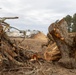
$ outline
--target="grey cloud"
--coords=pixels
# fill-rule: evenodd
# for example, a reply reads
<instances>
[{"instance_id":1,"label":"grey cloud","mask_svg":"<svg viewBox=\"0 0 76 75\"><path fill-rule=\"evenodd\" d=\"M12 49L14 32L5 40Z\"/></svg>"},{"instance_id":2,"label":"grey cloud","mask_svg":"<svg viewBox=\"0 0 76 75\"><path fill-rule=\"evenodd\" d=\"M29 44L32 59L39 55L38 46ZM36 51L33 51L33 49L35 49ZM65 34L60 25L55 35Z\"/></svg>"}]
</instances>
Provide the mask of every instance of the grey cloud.
<instances>
[{"instance_id":1,"label":"grey cloud","mask_svg":"<svg viewBox=\"0 0 76 75\"><path fill-rule=\"evenodd\" d=\"M17 20L12 20L8 21L7 19L7 23L8 22L13 26L24 29L28 28L33 29L37 29L35 28L40 29L43 30L41 31L47 32L48 26L53 22L58 19L60 19L67 15L67 14L71 14L71 15L75 13L76 12L75 7L75 3L76 1L74 0L65 0L67 1L63 0L0 0L0 7L3 9L0 9L0 14L1 18L3 16L17 16L20 18Z\"/></svg>"}]
</instances>

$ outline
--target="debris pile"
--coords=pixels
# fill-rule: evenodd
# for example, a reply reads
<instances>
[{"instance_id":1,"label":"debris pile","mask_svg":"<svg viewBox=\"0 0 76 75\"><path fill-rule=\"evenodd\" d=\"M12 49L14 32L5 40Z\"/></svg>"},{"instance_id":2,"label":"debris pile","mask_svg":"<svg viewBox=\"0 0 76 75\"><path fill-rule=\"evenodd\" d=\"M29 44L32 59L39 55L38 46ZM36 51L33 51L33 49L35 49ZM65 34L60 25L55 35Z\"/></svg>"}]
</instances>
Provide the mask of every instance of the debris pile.
<instances>
[{"instance_id":1,"label":"debris pile","mask_svg":"<svg viewBox=\"0 0 76 75\"><path fill-rule=\"evenodd\" d=\"M41 62L49 63L46 61L60 62L64 64L65 63L69 64L70 67L65 66L68 68L73 68L75 67L76 53L76 36L72 36L71 38L71 34L69 34L66 27L67 27L67 24L65 20L63 19L56 23L51 24L48 29L48 33L47 35L48 39L48 43L44 45L42 45L43 50L45 45L46 46L45 50L40 52L36 52L29 49L27 51L27 48L25 47L20 46L19 43L18 43L14 40L10 40L10 39L7 35L5 31L8 28L10 28L10 25L3 21L7 20L5 19L9 19L11 18L7 18L3 17L5 18L1 18L0 23L0 66L5 65L9 66L10 65L22 66L26 66L26 68L27 68L31 69L30 67L31 65L32 69L32 71L24 73L30 74L33 73L31 74L35 73L35 74L40 72L44 75L45 75L44 72L45 71L49 71L53 70L51 68L46 70L44 70L42 71L43 68ZM40 36L40 34L42 33L39 33L36 37L36 35L31 38L37 38L39 39L41 37L42 40L44 36L46 38L44 35ZM34 62L38 62L36 63L40 66L36 66L35 67ZM18 18L16 17L12 19ZM66 61L63 59L67 59ZM30 66L28 67L27 65L28 65ZM16 68L17 70L19 69L17 68ZM40 68L38 67L41 66ZM5 29L4 27L5 25ZM40 37L38 37L39 35ZM12 70L14 70L13 68Z\"/></svg>"},{"instance_id":2,"label":"debris pile","mask_svg":"<svg viewBox=\"0 0 76 75\"><path fill-rule=\"evenodd\" d=\"M3 63L1 64L0 64L1 66L4 62L4 64L8 64L9 66L10 62L13 64L20 65L24 65L23 61L24 62L27 60L25 59L30 59L27 57L31 54L33 54L33 52L29 51L31 52L27 51L25 51L27 50L19 46L18 45L15 41L10 40L10 39L7 35L5 31L9 26L10 28L9 24L8 24L5 22L3 22L7 19L14 19L18 17L11 17L13 18L9 17L3 17L5 18L1 18L0 23L0 63ZM5 30L4 28L5 25ZM5 63L5 61L6 61L6 62Z\"/></svg>"},{"instance_id":3,"label":"debris pile","mask_svg":"<svg viewBox=\"0 0 76 75\"><path fill-rule=\"evenodd\" d=\"M31 38L36 39L43 40L47 41L47 37L44 33L40 32L39 33L32 35Z\"/></svg>"}]
</instances>

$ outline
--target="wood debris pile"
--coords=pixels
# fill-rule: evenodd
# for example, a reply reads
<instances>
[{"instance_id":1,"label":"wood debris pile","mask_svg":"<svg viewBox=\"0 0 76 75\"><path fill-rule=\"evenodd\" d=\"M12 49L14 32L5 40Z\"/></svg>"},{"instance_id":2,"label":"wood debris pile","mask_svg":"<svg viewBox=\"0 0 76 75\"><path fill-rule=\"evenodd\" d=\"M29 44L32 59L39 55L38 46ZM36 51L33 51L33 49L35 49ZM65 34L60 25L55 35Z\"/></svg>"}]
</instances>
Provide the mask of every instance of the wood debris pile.
<instances>
[{"instance_id":1,"label":"wood debris pile","mask_svg":"<svg viewBox=\"0 0 76 75\"><path fill-rule=\"evenodd\" d=\"M68 32L67 29L67 24L65 20L63 19L56 23L51 24L48 29L48 31L49 31L47 35L50 41L49 42L48 40L48 44L45 46L48 46L44 52L42 52L38 53L30 50L26 50L26 48L20 46L14 41L10 40L10 39L5 32L5 29L3 29L3 25L5 24L9 25L3 21L6 19L4 18L5 19L1 21L0 26L0 65L6 64L9 65L14 64L19 66L23 66L25 65L25 61L26 63L29 59L31 61L41 59L45 59L47 61L55 61L59 62L57 61L61 60L65 62L64 59L68 59L69 63L70 62L72 61L71 57L72 58L74 59L72 60L76 60L76 37L74 36L75 37L70 37ZM73 68L74 66L74 64L76 63L72 63ZM49 44L51 42L50 46ZM7 25L6 27L8 27ZM42 56L43 54L43 58Z\"/></svg>"},{"instance_id":2,"label":"wood debris pile","mask_svg":"<svg viewBox=\"0 0 76 75\"><path fill-rule=\"evenodd\" d=\"M24 63L28 58L28 60L31 59L32 55L36 54L35 53L31 51L28 50L27 52L25 47L25 49L22 47L17 45L15 41L10 40L10 39L7 35L5 31L6 29L10 27L10 25L8 23L4 22L6 19L14 19L18 17L11 17L13 18L9 17L3 17L5 18L1 18L0 23L0 65L6 64L9 65L12 63L13 64L20 65L24 65ZM4 27L5 25L5 29ZM30 57L30 55L31 55L31 56Z\"/></svg>"}]
</instances>

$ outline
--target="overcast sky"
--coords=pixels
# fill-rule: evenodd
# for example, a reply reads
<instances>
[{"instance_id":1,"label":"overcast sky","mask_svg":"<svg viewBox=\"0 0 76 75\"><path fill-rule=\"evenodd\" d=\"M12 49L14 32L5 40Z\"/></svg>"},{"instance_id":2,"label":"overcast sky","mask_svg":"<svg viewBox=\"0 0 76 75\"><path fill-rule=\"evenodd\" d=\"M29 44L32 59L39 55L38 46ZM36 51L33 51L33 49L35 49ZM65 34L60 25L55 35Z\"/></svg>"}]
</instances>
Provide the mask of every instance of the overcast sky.
<instances>
[{"instance_id":1,"label":"overcast sky","mask_svg":"<svg viewBox=\"0 0 76 75\"><path fill-rule=\"evenodd\" d=\"M20 18L16 20L7 20L7 22L11 24L13 26L18 28L22 30L24 29L24 30L28 29L33 30L40 30L44 32L46 34L48 30L48 26L53 22L64 17L69 14L72 15L75 13L76 13L76 1L74 0L0 0L0 8L3 8L1 9L0 10L0 17L6 17L4 16L8 17L12 17L17 16Z\"/></svg>"}]
</instances>

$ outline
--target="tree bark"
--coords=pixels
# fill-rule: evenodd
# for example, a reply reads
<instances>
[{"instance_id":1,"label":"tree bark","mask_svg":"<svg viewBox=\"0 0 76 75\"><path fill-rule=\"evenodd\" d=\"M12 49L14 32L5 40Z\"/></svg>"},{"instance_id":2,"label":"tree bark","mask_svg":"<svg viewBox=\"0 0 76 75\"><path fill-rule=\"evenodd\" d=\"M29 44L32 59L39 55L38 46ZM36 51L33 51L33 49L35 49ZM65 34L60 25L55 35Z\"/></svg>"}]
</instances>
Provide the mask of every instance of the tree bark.
<instances>
[{"instance_id":1,"label":"tree bark","mask_svg":"<svg viewBox=\"0 0 76 75\"><path fill-rule=\"evenodd\" d=\"M65 20L64 19L60 20L60 21L56 23L52 23L49 27L48 30L49 32L52 36L57 45L59 50L60 50L62 57L61 59L63 60L67 58L68 60L72 59L70 57L71 50L72 52L73 42L73 38L70 37L68 33L68 29L67 28L68 26Z\"/></svg>"}]
</instances>

